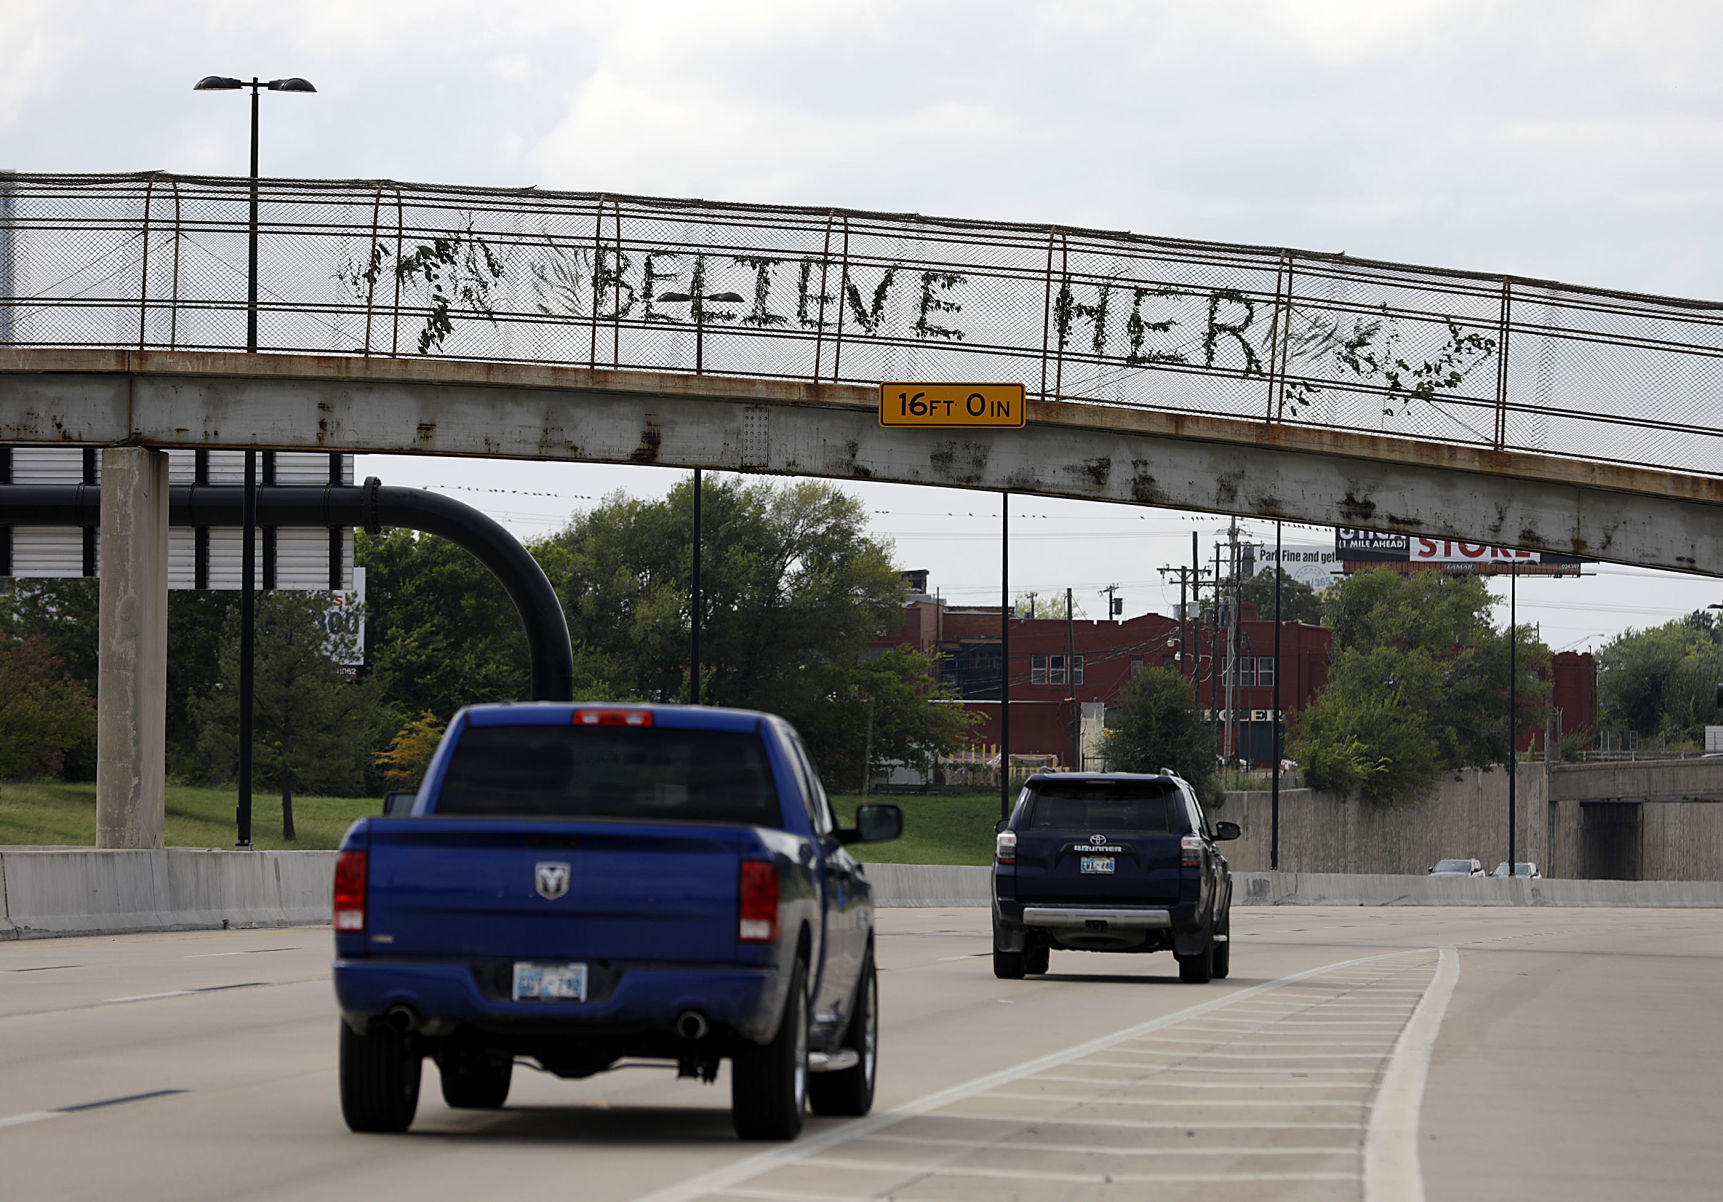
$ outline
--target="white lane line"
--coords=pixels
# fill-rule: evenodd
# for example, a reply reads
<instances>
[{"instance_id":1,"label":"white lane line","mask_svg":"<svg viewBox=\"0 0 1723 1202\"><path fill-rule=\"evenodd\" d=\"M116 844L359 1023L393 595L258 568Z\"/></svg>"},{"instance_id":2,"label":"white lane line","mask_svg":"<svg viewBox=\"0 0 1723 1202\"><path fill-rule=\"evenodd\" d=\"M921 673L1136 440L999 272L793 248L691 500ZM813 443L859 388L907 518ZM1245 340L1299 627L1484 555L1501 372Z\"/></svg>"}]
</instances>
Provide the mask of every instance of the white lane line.
<instances>
[{"instance_id":1,"label":"white lane line","mask_svg":"<svg viewBox=\"0 0 1723 1202\"><path fill-rule=\"evenodd\" d=\"M0 1128L18 1126L50 1119L65 1117L64 1112L58 1111L36 1111L17 1114L0 1118Z\"/></svg>"},{"instance_id":2,"label":"white lane line","mask_svg":"<svg viewBox=\"0 0 1723 1202\"><path fill-rule=\"evenodd\" d=\"M1375 1100L1365 1141L1364 1202L1423 1202L1424 1194L1418 1146L1418 1126L1428 1069L1441 1023L1459 977L1459 959L1455 947L1443 947L1432 984L1399 1038Z\"/></svg>"},{"instance_id":3,"label":"white lane line","mask_svg":"<svg viewBox=\"0 0 1723 1202\"><path fill-rule=\"evenodd\" d=\"M1354 1174L1336 1172L1196 1173L1060 1172L1022 1168L991 1168L983 1166L944 1168L912 1164L895 1164L823 1157L816 1162L821 1167L921 1174L929 1178L977 1177L987 1179L1023 1179L1052 1182L1082 1184L1236 1181L1284 1181L1355 1180Z\"/></svg>"},{"instance_id":4,"label":"white lane line","mask_svg":"<svg viewBox=\"0 0 1723 1202\"><path fill-rule=\"evenodd\" d=\"M101 1004L123 1003L191 995L194 991L190 990L176 990L164 992L125 996L102 999Z\"/></svg>"},{"instance_id":5,"label":"white lane line","mask_svg":"<svg viewBox=\"0 0 1723 1202\"><path fill-rule=\"evenodd\" d=\"M729 1187L779 1166L810 1157L838 1145L951 1104L1143 1036L1147 1034L1290 984L1358 965L1424 954L1424 948L1385 953L1321 966L1207 1001L1138 1025L927 1095L909 1104L837 1126L820 1134L754 1155L641 1196L634 1202L689 1202L708 1195L738 1192ZM1056 1121L1034 1115L1017 1120L1042 1123ZM988 1116L1010 1122L1010 1116Z\"/></svg>"},{"instance_id":6,"label":"white lane line","mask_svg":"<svg viewBox=\"0 0 1723 1202\"><path fill-rule=\"evenodd\" d=\"M1209 1156L1210 1150L1185 1150L1129 1145L1114 1146L1097 1144L1042 1142L1017 1143L1012 1150L1027 1153L1058 1153L1152 1157L1161 1158L1169 1156ZM1356 1144L1330 1147L1262 1148L1228 1148L1227 1155L1251 1156L1362 1155ZM882 1142L921 1146L974 1149L974 1140L934 1137L902 1136L882 1133L867 1138L867 1142Z\"/></svg>"},{"instance_id":7,"label":"white lane line","mask_svg":"<svg viewBox=\"0 0 1723 1202\"><path fill-rule=\"evenodd\" d=\"M1287 1107L1302 1110L1320 1108L1364 1108L1367 1104L1366 1099L1307 1099L1246 1100L1234 1099L1151 1099L1105 1095L1084 1097L996 1091L985 1096L1023 1100L1069 1102L1084 1105L1120 1105L1142 1107L1176 1107L1186 1111L1213 1108ZM1194 1124L1188 1122L1171 1126L1211 1125L1206 1123Z\"/></svg>"}]
</instances>

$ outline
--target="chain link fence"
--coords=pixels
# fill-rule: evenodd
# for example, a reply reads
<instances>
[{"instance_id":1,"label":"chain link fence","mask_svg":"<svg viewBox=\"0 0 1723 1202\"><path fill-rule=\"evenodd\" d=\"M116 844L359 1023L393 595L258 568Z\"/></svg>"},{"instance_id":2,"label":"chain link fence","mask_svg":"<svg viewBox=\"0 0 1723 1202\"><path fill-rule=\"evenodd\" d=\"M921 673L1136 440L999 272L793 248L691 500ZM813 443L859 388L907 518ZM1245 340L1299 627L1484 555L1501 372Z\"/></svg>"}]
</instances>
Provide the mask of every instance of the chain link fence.
<instances>
[{"instance_id":1,"label":"chain link fence","mask_svg":"<svg viewBox=\"0 0 1723 1202\"><path fill-rule=\"evenodd\" d=\"M1340 430L1713 475L1722 474L1723 305L1329 255L1082 230L863 212L381 182L258 180L258 350L268 352L503 361L836 382L1022 382L1031 397ZM246 348L251 180L160 175L0 175L0 345L233 351Z\"/></svg>"}]
</instances>

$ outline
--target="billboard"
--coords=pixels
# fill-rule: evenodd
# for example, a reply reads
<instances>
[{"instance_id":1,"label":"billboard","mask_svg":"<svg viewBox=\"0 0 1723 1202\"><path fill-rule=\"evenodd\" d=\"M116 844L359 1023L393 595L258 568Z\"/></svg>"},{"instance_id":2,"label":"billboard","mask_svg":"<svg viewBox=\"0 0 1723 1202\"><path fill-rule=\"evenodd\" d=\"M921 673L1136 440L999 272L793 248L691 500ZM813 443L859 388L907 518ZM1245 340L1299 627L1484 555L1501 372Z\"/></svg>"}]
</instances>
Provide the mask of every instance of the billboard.
<instances>
[{"instance_id":1,"label":"billboard","mask_svg":"<svg viewBox=\"0 0 1723 1202\"><path fill-rule=\"evenodd\" d=\"M257 584L263 588L344 591L354 589L352 529L260 527L257 533ZM63 526L1 527L0 574L23 578L94 576L99 575L99 543L95 530ZM172 527L168 530L169 588L241 589L243 533L238 527ZM0 447L0 485L99 484L99 449L92 447ZM353 456L318 452L260 452L258 483L303 487L353 483ZM169 450L169 484L243 485L245 452Z\"/></svg>"},{"instance_id":2,"label":"billboard","mask_svg":"<svg viewBox=\"0 0 1723 1202\"><path fill-rule=\"evenodd\" d=\"M1499 575L1579 576L1582 565L1591 561L1559 554L1501 547L1490 544L1341 527L1336 529L1334 553L1345 573L1386 566L1398 571L1437 570L1454 573Z\"/></svg>"}]
</instances>

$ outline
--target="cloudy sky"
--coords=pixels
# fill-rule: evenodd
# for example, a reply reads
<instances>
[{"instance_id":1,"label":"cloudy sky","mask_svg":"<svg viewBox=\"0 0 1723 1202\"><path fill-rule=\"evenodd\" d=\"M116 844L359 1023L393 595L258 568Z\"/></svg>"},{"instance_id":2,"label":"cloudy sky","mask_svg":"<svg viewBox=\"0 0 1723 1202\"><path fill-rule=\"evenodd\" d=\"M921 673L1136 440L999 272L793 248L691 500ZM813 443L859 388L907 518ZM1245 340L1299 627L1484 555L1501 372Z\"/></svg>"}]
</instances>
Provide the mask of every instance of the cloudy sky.
<instances>
[{"instance_id":1,"label":"cloudy sky","mask_svg":"<svg viewBox=\"0 0 1723 1202\"><path fill-rule=\"evenodd\" d=\"M1723 189L1723 6L1704 0L1229 0L1047 2L744 0L697 2L278 0L266 5L202 0L0 0L0 166L27 171L244 173L248 132L243 94L191 92L201 75L305 76L319 94L264 97L262 173L640 193L1058 223L1307 249L1696 298L1723 297L1723 242L1715 233ZM1014 501L1012 591L1076 592L1093 617L1102 585L1120 584L1130 613L1168 606L1158 567L1188 560L1193 529L1207 547L1223 519L1026 499ZM665 470L370 458L359 467L392 483L439 486L502 517L523 537L546 532L611 489L656 494L674 478ZM905 567L934 567L933 585L957 601L997 598L997 497L878 485L861 494ZM1519 610L1555 648L1583 648L1723 598L1723 585L1604 566L1593 579L1522 584ZM1287 531L1287 542L1323 542L1327 531Z\"/></svg>"}]
</instances>

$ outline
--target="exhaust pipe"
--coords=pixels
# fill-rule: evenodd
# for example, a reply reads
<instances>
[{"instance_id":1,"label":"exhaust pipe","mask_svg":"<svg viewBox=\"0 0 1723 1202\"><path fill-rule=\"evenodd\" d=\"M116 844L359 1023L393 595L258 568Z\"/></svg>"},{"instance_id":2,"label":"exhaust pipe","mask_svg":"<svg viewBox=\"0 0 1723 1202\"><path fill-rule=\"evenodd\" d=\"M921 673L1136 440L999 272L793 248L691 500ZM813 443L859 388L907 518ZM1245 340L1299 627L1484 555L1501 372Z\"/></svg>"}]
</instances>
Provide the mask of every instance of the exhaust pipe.
<instances>
[{"instance_id":1,"label":"exhaust pipe","mask_svg":"<svg viewBox=\"0 0 1723 1202\"><path fill-rule=\"evenodd\" d=\"M384 1016L384 1023L388 1030L397 1035L405 1035L414 1031L419 1025L419 1018L412 1008L403 1004L398 1004L388 1008Z\"/></svg>"},{"instance_id":2,"label":"exhaust pipe","mask_svg":"<svg viewBox=\"0 0 1723 1202\"><path fill-rule=\"evenodd\" d=\"M674 1029L679 1036L692 1041L703 1038L709 1032L709 1024L705 1016L697 1010L689 1009L680 1013L675 1020Z\"/></svg>"}]
</instances>

